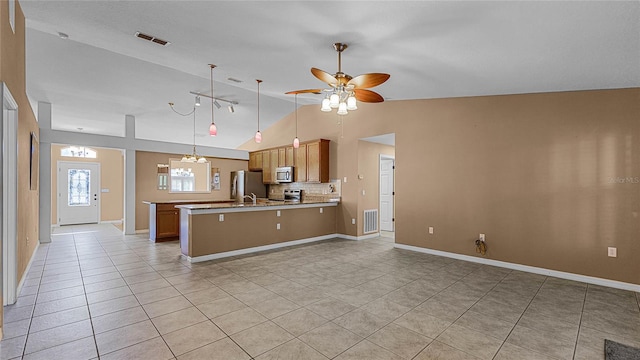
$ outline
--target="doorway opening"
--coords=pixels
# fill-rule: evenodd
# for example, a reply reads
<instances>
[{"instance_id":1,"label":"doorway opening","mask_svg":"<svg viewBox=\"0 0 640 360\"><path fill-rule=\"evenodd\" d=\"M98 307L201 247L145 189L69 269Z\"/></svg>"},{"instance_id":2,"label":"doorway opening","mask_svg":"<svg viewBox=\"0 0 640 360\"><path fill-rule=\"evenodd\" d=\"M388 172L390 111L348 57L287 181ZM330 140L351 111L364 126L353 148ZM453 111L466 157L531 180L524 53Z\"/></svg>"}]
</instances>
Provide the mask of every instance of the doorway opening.
<instances>
[{"instance_id":1,"label":"doorway opening","mask_svg":"<svg viewBox=\"0 0 640 360\"><path fill-rule=\"evenodd\" d=\"M394 185L395 175L395 157L381 154L379 164L379 197L380 219L380 226L381 236L392 237L395 230L395 189Z\"/></svg>"},{"instance_id":2,"label":"doorway opening","mask_svg":"<svg viewBox=\"0 0 640 360\"><path fill-rule=\"evenodd\" d=\"M3 83L1 87L3 108L2 113L2 123L0 136L2 153L0 157L0 185L0 233L2 237L2 282L3 306L15 303L17 296L17 209L17 141L18 107L7 86Z\"/></svg>"}]
</instances>

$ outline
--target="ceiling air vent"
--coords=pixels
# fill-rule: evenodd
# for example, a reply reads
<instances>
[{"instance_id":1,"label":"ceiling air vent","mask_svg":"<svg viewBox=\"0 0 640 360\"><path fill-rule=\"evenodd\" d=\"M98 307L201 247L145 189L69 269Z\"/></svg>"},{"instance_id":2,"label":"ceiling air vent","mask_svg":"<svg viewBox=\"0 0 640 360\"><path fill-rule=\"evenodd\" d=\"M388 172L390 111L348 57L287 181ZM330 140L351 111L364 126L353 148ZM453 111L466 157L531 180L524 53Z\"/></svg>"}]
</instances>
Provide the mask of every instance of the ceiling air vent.
<instances>
[{"instance_id":1,"label":"ceiling air vent","mask_svg":"<svg viewBox=\"0 0 640 360\"><path fill-rule=\"evenodd\" d=\"M169 41L163 40L150 35L139 32L135 32L135 36L141 39L153 42L160 45L165 46L169 45L170 43Z\"/></svg>"}]
</instances>

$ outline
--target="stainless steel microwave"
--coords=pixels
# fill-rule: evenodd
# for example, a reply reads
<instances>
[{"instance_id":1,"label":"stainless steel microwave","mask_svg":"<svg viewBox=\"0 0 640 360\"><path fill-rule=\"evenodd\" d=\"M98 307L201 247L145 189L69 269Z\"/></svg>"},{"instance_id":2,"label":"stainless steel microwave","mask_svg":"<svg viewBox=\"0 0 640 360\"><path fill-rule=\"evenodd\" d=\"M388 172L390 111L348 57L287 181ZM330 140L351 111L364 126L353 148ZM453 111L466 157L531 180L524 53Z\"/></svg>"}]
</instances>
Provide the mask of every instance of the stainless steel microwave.
<instances>
[{"instance_id":1,"label":"stainless steel microwave","mask_svg":"<svg viewBox=\"0 0 640 360\"><path fill-rule=\"evenodd\" d=\"M290 166L286 166L288 167L277 167L276 170L276 181L279 183L287 183L294 182L294 168Z\"/></svg>"}]
</instances>

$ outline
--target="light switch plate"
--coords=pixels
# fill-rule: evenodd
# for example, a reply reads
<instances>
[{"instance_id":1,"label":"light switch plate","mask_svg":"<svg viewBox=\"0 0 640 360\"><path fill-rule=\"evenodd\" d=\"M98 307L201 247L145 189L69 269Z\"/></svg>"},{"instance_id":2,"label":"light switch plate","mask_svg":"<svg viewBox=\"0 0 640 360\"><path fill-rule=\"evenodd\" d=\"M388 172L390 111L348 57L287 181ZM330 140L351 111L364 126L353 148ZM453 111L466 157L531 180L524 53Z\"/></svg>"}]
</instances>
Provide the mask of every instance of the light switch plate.
<instances>
[{"instance_id":1,"label":"light switch plate","mask_svg":"<svg viewBox=\"0 0 640 360\"><path fill-rule=\"evenodd\" d=\"M355 225L356 223L356 219L354 218L352 218L352 224Z\"/></svg>"},{"instance_id":2,"label":"light switch plate","mask_svg":"<svg viewBox=\"0 0 640 360\"><path fill-rule=\"evenodd\" d=\"M608 256L611 257L617 257L617 248L615 247L608 247Z\"/></svg>"},{"instance_id":3,"label":"light switch plate","mask_svg":"<svg viewBox=\"0 0 640 360\"><path fill-rule=\"evenodd\" d=\"M281 226L280 227L280 223L277 223L276 228L278 230L280 230Z\"/></svg>"},{"instance_id":4,"label":"light switch plate","mask_svg":"<svg viewBox=\"0 0 640 360\"><path fill-rule=\"evenodd\" d=\"M224 214L219 214L219 222L223 222L224 220Z\"/></svg>"},{"instance_id":5,"label":"light switch plate","mask_svg":"<svg viewBox=\"0 0 640 360\"><path fill-rule=\"evenodd\" d=\"M433 227L430 227L428 228L429 234L434 234L434 229Z\"/></svg>"},{"instance_id":6,"label":"light switch plate","mask_svg":"<svg viewBox=\"0 0 640 360\"><path fill-rule=\"evenodd\" d=\"M319 210L321 214L323 213L323 209L322 206Z\"/></svg>"},{"instance_id":7,"label":"light switch plate","mask_svg":"<svg viewBox=\"0 0 640 360\"><path fill-rule=\"evenodd\" d=\"M281 211L279 210L277 210L277 217L280 217L281 215Z\"/></svg>"}]
</instances>

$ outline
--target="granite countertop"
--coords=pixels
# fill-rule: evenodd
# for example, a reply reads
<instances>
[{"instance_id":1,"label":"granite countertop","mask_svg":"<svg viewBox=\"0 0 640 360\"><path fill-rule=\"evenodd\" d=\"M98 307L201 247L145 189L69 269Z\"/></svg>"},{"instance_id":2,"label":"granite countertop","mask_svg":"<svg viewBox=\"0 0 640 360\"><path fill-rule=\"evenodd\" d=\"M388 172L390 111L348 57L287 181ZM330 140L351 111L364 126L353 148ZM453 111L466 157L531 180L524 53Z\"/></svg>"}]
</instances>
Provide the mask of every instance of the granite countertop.
<instances>
[{"instance_id":1,"label":"granite countertop","mask_svg":"<svg viewBox=\"0 0 640 360\"><path fill-rule=\"evenodd\" d=\"M220 200L207 199L203 199L201 200L172 200L150 201L147 200L141 201L146 204L164 204L185 203L197 204L200 203L228 203L236 201L232 199Z\"/></svg>"},{"instance_id":2,"label":"granite countertop","mask_svg":"<svg viewBox=\"0 0 640 360\"><path fill-rule=\"evenodd\" d=\"M277 206L293 207L302 205L319 204L336 205L339 201L318 201L308 200L300 202L296 202L273 200L259 200L255 205L249 202L247 203L219 203L197 204L193 204L177 205L175 208L195 210L215 209L236 208L261 208Z\"/></svg>"}]
</instances>

